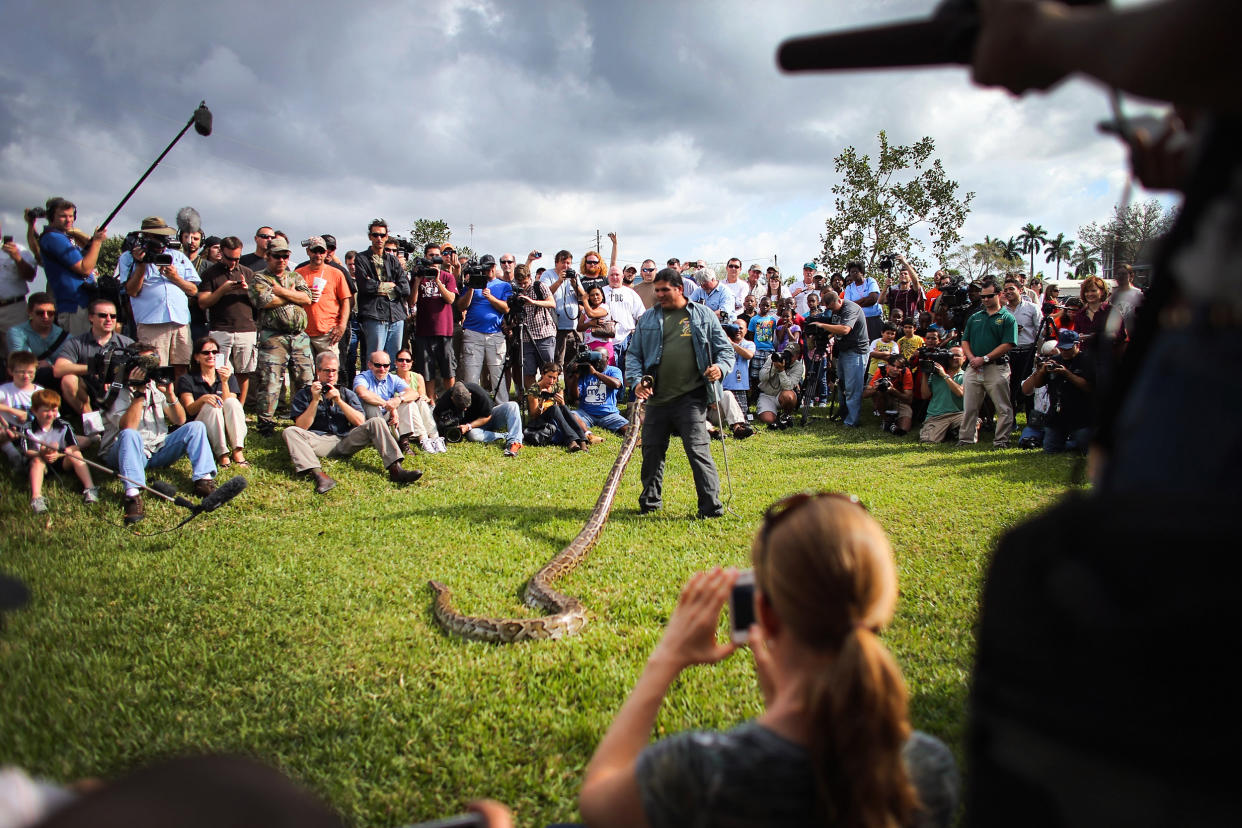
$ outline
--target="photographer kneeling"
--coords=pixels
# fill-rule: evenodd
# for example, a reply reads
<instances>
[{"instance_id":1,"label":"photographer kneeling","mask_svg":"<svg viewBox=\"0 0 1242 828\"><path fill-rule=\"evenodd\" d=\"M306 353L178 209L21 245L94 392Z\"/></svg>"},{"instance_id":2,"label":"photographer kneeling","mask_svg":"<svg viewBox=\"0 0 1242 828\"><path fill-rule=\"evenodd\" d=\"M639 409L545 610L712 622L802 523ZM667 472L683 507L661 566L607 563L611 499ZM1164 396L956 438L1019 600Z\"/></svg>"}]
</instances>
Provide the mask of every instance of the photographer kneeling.
<instances>
[{"instance_id":1,"label":"photographer kneeling","mask_svg":"<svg viewBox=\"0 0 1242 828\"><path fill-rule=\"evenodd\" d=\"M1090 359L1080 357L1079 334L1073 330L1063 329L1058 334L1057 341L1058 357L1051 359L1039 359L1035 370L1022 384L1022 394L1033 394L1038 387L1048 386L1049 403L1044 422L1043 450L1047 453L1057 453L1068 449L1067 438L1075 450L1085 454L1090 436L1091 395L1095 382L1094 365Z\"/></svg>"},{"instance_id":2,"label":"photographer kneeling","mask_svg":"<svg viewBox=\"0 0 1242 828\"><path fill-rule=\"evenodd\" d=\"M897 436L905 435L910 429L913 416L912 404L913 396L913 379L911 373L906 367L906 361L900 354L895 353L888 356L886 364L877 370L870 384L863 392L863 398L874 397L875 410L883 412L882 430Z\"/></svg>"},{"instance_id":3,"label":"photographer kneeling","mask_svg":"<svg viewBox=\"0 0 1242 828\"><path fill-rule=\"evenodd\" d=\"M791 413L797 408L798 390L805 377L805 364L800 358L800 345L794 343L783 351L774 352L768 362L759 372L759 395L757 404L758 418L771 430L787 428L791 423Z\"/></svg>"},{"instance_id":4,"label":"photographer kneeling","mask_svg":"<svg viewBox=\"0 0 1242 828\"><path fill-rule=\"evenodd\" d=\"M957 440L956 430L960 427L963 408L964 353L961 347L948 348L949 359L945 361L942 350L935 348L921 350L920 375L921 395L930 399L925 420L919 435L920 443L938 443ZM932 372L929 377L929 365Z\"/></svg>"},{"instance_id":5,"label":"photographer kneeling","mask_svg":"<svg viewBox=\"0 0 1242 828\"><path fill-rule=\"evenodd\" d=\"M569 453L589 449L590 435L582 421L577 418L565 403L565 398L559 383L561 375L561 366L553 361L542 365L540 379L525 390L529 417L524 433L524 440L531 445L566 445Z\"/></svg>"},{"instance_id":6,"label":"photographer kneeling","mask_svg":"<svg viewBox=\"0 0 1242 828\"><path fill-rule=\"evenodd\" d=\"M135 349L135 355L125 367L123 386L110 391L103 404L104 430L101 445L101 458L124 477L138 484L146 484L146 469L168 466L184 455L192 461L193 493L202 498L215 490L216 464L204 422L196 421L187 422L186 411L174 393L172 368L160 369L157 349L152 345L139 343ZM141 521L145 516L140 487L126 481L123 505L124 523L128 525ZM180 427L170 435L168 425L170 421Z\"/></svg>"}]
</instances>

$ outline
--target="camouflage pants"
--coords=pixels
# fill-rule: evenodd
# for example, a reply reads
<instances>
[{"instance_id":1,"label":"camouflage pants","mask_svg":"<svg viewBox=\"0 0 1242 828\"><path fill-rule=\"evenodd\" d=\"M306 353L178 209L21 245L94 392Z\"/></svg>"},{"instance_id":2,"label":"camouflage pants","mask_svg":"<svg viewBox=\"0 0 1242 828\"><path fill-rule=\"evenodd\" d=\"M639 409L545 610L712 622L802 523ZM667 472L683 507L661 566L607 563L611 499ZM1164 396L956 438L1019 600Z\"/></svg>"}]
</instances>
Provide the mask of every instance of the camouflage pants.
<instances>
[{"instance_id":1,"label":"camouflage pants","mask_svg":"<svg viewBox=\"0 0 1242 828\"><path fill-rule=\"evenodd\" d=\"M256 405L259 418L270 420L274 413L279 396L286 365L291 369L291 387L293 392L314 380L314 361L309 337L305 333L287 334L264 329L259 334L257 345L258 355L255 383Z\"/></svg>"}]
</instances>

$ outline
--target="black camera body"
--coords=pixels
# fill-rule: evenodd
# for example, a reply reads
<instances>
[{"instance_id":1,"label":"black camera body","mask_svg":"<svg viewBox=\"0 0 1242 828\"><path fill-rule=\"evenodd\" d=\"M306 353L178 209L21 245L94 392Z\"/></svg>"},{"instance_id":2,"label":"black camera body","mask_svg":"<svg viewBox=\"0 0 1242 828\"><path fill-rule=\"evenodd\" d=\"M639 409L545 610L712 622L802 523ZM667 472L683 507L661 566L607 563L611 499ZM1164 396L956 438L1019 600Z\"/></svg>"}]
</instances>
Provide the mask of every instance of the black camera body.
<instances>
[{"instance_id":1,"label":"black camera body","mask_svg":"<svg viewBox=\"0 0 1242 828\"><path fill-rule=\"evenodd\" d=\"M442 268L444 261L442 256L438 254L430 257L417 257L412 260L411 270L415 276L434 279Z\"/></svg>"},{"instance_id":2,"label":"black camera body","mask_svg":"<svg viewBox=\"0 0 1242 828\"><path fill-rule=\"evenodd\" d=\"M37 207L26 208L24 212L24 217L27 223L31 223L36 219L43 218L47 218L47 210L43 207L35 206Z\"/></svg>"},{"instance_id":3,"label":"black camera body","mask_svg":"<svg viewBox=\"0 0 1242 828\"><path fill-rule=\"evenodd\" d=\"M941 303L944 308L951 311L969 305L969 292L962 275L951 275L948 284L941 290Z\"/></svg>"},{"instance_id":4,"label":"black camera body","mask_svg":"<svg viewBox=\"0 0 1242 828\"><path fill-rule=\"evenodd\" d=\"M173 261L172 256L166 251L182 249L180 241L153 234L145 235L140 231L132 231L126 235L121 248L121 252L131 252L135 250L142 250L144 255L143 262L160 266L171 265Z\"/></svg>"},{"instance_id":5,"label":"black camera body","mask_svg":"<svg viewBox=\"0 0 1242 828\"><path fill-rule=\"evenodd\" d=\"M489 281L489 275L490 269L484 269L476 260L470 260L463 270L463 276L466 283L465 288L473 290L481 290L487 288Z\"/></svg>"},{"instance_id":6,"label":"black camera body","mask_svg":"<svg viewBox=\"0 0 1242 828\"><path fill-rule=\"evenodd\" d=\"M131 391L135 396L146 388L148 382L153 381L158 385L171 385L176 377L172 366L160 367L157 355L150 353L139 353L137 345L104 348L91 359L85 379L91 399L100 400L101 411L108 409L123 388ZM141 379L132 379L134 372L141 372Z\"/></svg>"},{"instance_id":7,"label":"black camera body","mask_svg":"<svg viewBox=\"0 0 1242 828\"><path fill-rule=\"evenodd\" d=\"M916 351L919 368L923 370L931 370L934 364L938 364L947 371L952 371L954 356L949 348L932 348L928 346L923 346Z\"/></svg>"},{"instance_id":8,"label":"black camera body","mask_svg":"<svg viewBox=\"0 0 1242 828\"><path fill-rule=\"evenodd\" d=\"M880 258L878 265L880 269L888 273L893 269L895 262L895 256L891 253L883 253Z\"/></svg>"},{"instance_id":9,"label":"black camera body","mask_svg":"<svg viewBox=\"0 0 1242 828\"><path fill-rule=\"evenodd\" d=\"M394 242L401 253L408 257L417 252L417 246L410 240L401 236L393 235L388 238Z\"/></svg>"},{"instance_id":10,"label":"black camera body","mask_svg":"<svg viewBox=\"0 0 1242 828\"><path fill-rule=\"evenodd\" d=\"M460 414L454 409L439 412L435 417L438 434L449 443L457 443L463 441L464 435L460 428Z\"/></svg>"},{"instance_id":11,"label":"black camera body","mask_svg":"<svg viewBox=\"0 0 1242 828\"><path fill-rule=\"evenodd\" d=\"M795 359L791 349L787 348L778 352L774 352L771 358L774 363L783 367L791 365Z\"/></svg>"},{"instance_id":12,"label":"black camera body","mask_svg":"<svg viewBox=\"0 0 1242 828\"><path fill-rule=\"evenodd\" d=\"M886 392L892 389L893 385L891 380L886 375L875 382L874 389L877 392Z\"/></svg>"}]
</instances>

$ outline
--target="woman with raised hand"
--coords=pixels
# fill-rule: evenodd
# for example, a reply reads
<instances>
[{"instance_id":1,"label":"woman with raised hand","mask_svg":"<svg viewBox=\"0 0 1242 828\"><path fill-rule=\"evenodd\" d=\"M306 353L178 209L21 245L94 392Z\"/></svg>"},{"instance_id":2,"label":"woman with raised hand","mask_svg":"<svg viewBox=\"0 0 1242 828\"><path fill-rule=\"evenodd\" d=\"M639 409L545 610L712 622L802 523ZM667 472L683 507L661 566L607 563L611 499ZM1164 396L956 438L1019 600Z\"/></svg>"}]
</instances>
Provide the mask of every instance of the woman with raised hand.
<instances>
[{"instance_id":1,"label":"woman with raised hand","mask_svg":"<svg viewBox=\"0 0 1242 828\"><path fill-rule=\"evenodd\" d=\"M696 574L685 587L663 637L589 763L580 796L580 810L589 826L790 826L797 825L860 826L950 825L956 805L959 779L951 752L935 738L910 730L902 673L877 634L892 618L897 598L896 568L885 532L854 497L829 493L792 495L769 508L752 547L755 622L748 636L766 712L727 732L689 732L647 744L661 701L680 672L691 665L719 663L737 648L717 641L718 619L738 573L719 569Z\"/></svg>"},{"instance_id":2,"label":"woman with raised hand","mask_svg":"<svg viewBox=\"0 0 1242 828\"><path fill-rule=\"evenodd\" d=\"M194 342L191 368L176 381L175 391L185 409L187 418L195 419L204 423L212 452L220 469L234 464L245 467L250 466L244 455L244 442L247 432L243 407L238 397L240 388L227 357L220 358L220 346L211 337L201 337Z\"/></svg>"}]
</instances>

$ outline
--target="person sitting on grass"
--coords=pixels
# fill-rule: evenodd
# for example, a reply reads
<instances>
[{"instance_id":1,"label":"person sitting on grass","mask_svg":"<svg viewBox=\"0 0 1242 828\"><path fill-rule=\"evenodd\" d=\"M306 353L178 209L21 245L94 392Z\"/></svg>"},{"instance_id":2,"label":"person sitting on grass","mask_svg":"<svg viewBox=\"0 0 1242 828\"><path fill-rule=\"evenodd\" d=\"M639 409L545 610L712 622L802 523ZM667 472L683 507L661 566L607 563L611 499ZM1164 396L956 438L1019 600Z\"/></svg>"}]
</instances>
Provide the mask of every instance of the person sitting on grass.
<instances>
[{"instance_id":1,"label":"person sitting on grass","mask_svg":"<svg viewBox=\"0 0 1242 828\"><path fill-rule=\"evenodd\" d=\"M14 442L18 436L18 430L28 422L32 396L41 387L34 382L38 367L38 357L29 351L18 351L8 354L7 365L12 380L0 386L0 448L16 470L25 464L25 459Z\"/></svg>"},{"instance_id":2,"label":"person sitting on grass","mask_svg":"<svg viewBox=\"0 0 1242 828\"><path fill-rule=\"evenodd\" d=\"M592 348L590 363L579 368L578 381L567 390L569 401L578 404L573 410L574 415L579 418L588 430L597 426L623 436L628 428L628 419L620 413L617 403L617 397L623 383L622 368L608 364L607 355L604 351ZM591 433L588 443L603 442L601 438Z\"/></svg>"},{"instance_id":3,"label":"person sitting on grass","mask_svg":"<svg viewBox=\"0 0 1242 828\"><path fill-rule=\"evenodd\" d=\"M141 342L136 348L141 364L129 366L122 389L110 391L105 403L103 418L105 427L99 452L105 463L118 470L119 476L127 479L123 504L123 521L128 526L143 520L145 513L139 486L146 483L146 469L169 466L185 455L192 461L193 493L203 498L216 489L214 478L217 469L204 424L198 421L187 422L186 411L173 392L171 381L164 374L152 379L148 372L158 364L156 347ZM168 427L170 422L179 427L171 433Z\"/></svg>"},{"instance_id":4,"label":"person sitting on grass","mask_svg":"<svg viewBox=\"0 0 1242 828\"><path fill-rule=\"evenodd\" d=\"M898 597L897 573L890 544L882 528L855 499L831 492L790 496L769 508L751 547L754 584L749 642L765 712L727 732L689 732L648 743L661 703L682 671L695 664L718 664L738 648L717 640L718 619L739 573L719 568L695 574L684 588L662 638L588 764L579 797L579 810L591 828L618 826L730 825L949 826L956 808L960 781L952 754L937 738L912 730L907 715L907 694L899 667L878 634L892 620Z\"/></svg>"},{"instance_id":5,"label":"person sitting on grass","mask_svg":"<svg viewBox=\"0 0 1242 828\"><path fill-rule=\"evenodd\" d=\"M411 386L392 372L392 360L387 352L380 350L369 354L368 370L357 373L353 383L353 389L363 404L367 418L379 416L385 419L396 435L397 443L403 454L413 454L411 442L416 430L414 409L412 404L418 394ZM427 452L428 448L424 441L422 448Z\"/></svg>"},{"instance_id":6,"label":"person sitting on grass","mask_svg":"<svg viewBox=\"0 0 1242 828\"><path fill-rule=\"evenodd\" d=\"M505 443L504 456L515 457L522 446L522 424L517 402L509 401L494 405L488 393L478 384L465 381L459 381L440 396L434 409L435 419L442 432L446 426L458 430L467 441L492 443L499 440Z\"/></svg>"},{"instance_id":7,"label":"person sitting on grass","mask_svg":"<svg viewBox=\"0 0 1242 828\"><path fill-rule=\"evenodd\" d=\"M218 467L225 468L235 463L243 468L250 465L244 455L244 443L247 432L244 412L240 398L240 386L233 373L228 353L212 338L204 336L194 341L190 369L176 381L176 391L188 417L204 424L209 442Z\"/></svg>"},{"instance_id":8,"label":"person sitting on grass","mask_svg":"<svg viewBox=\"0 0 1242 828\"><path fill-rule=\"evenodd\" d=\"M760 371L758 388L760 392L757 405L758 419L768 425L769 430L787 428L791 421L791 414L797 406L799 388L805 377L805 364L800 358L799 348L796 346L774 353L769 362Z\"/></svg>"},{"instance_id":9,"label":"person sitting on grass","mask_svg":"<svg viewBox=\"0 0 1242 828\"><path fill-rule=\"evenodd\" d=\"M336 486L336 481L322 471L321 457L349 457L367 446L374 446L380 454L391 481L401 484L412 483L421 478L421 471L403 469L402 463L403 454L385 419L380 416L366 418L359 396L348 388L338 386L339 356L332 351L323 351L316 358L316 379L294 394L290 405L295 424L281 432L296 473L309 475L314 480L316 493L324 494Z\"/></svg>"},{"instance_id":10,"label":"person sitting on grass","mask_svg":"<svg viewBox=\"0 0 1242 828\"><path fill-rule=\"evenodd\" d=\"M560 363L551 362L543 364L538 381L526 389L528 419L524 437L536 434L545 435L546 442L537 443L532 440L526 440L536 445L565 445L569 453L590 449L589 434L586 427L566 405L563 392L559 384L561 369Z\"/></svg>"},{"instance_id":11,"label":"person sitting on grass","mask_svg":"<svg viewBox=\"0 0 1242 828\"><path fill-rule=\"evenodd\" d=\"M882 430L897 436L903 435L909 431L912 423L913 378L906 366L906 360L898 353L894 352L887 359L886 363L877 370L870 383L863 393L864 398L872 397L875 411L882 415Z\"/></svg>"},{"instance_id":12,"label":"person sitting on grass","mask_svg":"<svg viewBox=\"0 0 1242 828\"><path fill-rule=\"evenodd\" d=\"M394 374L415 392L409 405L412 413L413 436L419 438L421 448L428 453L445 453L447 449L443 438L438 435L432 408L432 399L428 395L426 380L421 373L414 370L414 355L410 349L401 349L394 358Z\"/></svg>"},{"instance_id":13,"label":"person sitting on grass","mask_svg":"<svg viewBox=\"0 0 1242 828\"><path fill-rule=\"evenodd\" d=\"M29 464L29 478L31 490L31 509L36 515L48 512L46 500L42 495L42 485L47 467L58 468L64 471L72 470L83 485L83 501L87 504L98 503L98 491L92 481L89 469L83 460L70 425L58 416L62 397L50 389L39 389L31 395L31 417L25 424L21 432L22 450Z\"/></svg>"}]
</instances>

